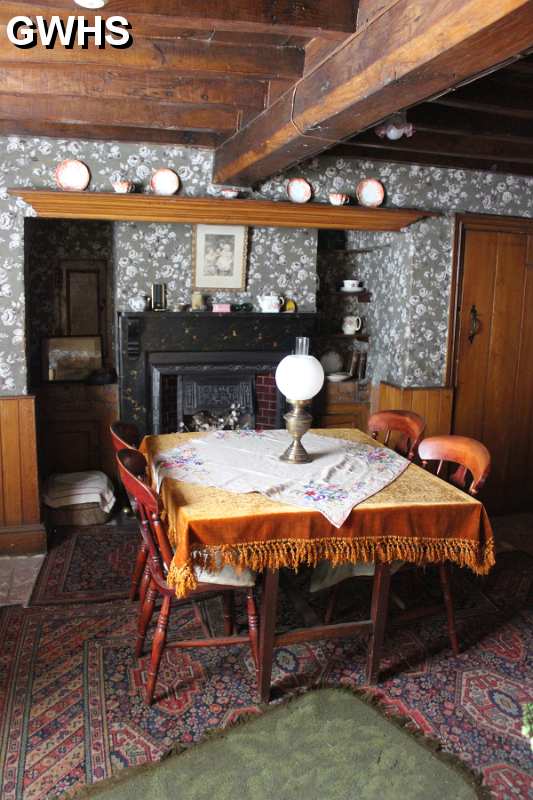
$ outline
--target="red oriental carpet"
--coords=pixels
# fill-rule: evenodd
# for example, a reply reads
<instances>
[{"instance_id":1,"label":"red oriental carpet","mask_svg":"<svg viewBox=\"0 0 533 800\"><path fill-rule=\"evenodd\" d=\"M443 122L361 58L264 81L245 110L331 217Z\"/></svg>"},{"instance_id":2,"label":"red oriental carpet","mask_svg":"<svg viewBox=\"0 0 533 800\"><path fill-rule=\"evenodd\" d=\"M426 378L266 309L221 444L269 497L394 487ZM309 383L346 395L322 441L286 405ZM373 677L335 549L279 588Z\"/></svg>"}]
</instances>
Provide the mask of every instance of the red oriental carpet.
<instances>
[{"instance_id":1,"label":"red oriental carpet","mask_svg":"<svg viewBox=\"0 0 533 800\"><path fill-rule=\"evenodd\" d=\"M0 614L0 780L2 800L37 800L70 794L125 767L157 759L178 742L189 744L200 740L208 730L228 725L245 713L261 713L254 698L254 671L247 647L164 652L155 706L146 708L140 694L146 678L147 658L137 661L133 652L136 606L124 599L105 602L6 608ZM385 671L376 693L390 710L410 718L413 724L481 773L496 800L524 800L533 796L530 744L520 734L522 705L533 700L531 661L533 637L531 599L533 559L521 552L503 553L489 579L482 583L463 570L454 573L459 635L465 650L457 659L450 652L442 616L391 629L386 636ZM277 649L274 674L276 699L319 685L363 685L367 644L358 639L320 642ZM172 613L174 633L189 637L197 628L191 611L187 608ZM117 544L110 538L95 537L93 559L105 564L107 549ZM368 586L363 580L354 597L362 608L368 601ZM286 600L281 611L281 623L298 621ZM218 601L212 601L209 612L214 625L220 620ZM76 597L75 576L70 572L68 595ZM86 579L80 579L80 595L87 593Z\"/></svg>"}]
</instances>

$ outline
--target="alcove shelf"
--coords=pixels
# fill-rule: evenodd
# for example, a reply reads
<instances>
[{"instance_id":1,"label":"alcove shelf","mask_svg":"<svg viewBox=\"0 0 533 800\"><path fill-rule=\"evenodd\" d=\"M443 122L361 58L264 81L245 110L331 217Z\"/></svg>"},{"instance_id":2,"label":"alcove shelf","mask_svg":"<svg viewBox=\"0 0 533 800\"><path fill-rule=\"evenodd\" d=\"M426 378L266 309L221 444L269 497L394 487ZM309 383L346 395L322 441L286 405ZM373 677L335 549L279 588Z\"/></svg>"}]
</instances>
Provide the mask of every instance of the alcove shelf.
<instances>
[{"instance_id":1,"label":"alcove shelf","mask_svg":"<svg viewBox=\"0 0 533 800\"><path fill-rule=\"evenodd\" d=\"M146 194L123 194L99 192L73 192L54 190L29 189L22 187L15 187L8 190L8 194L20 197L33 208L40 218L66 218L94 220L159 222L174 223L233 224L288 228L351 229L374 231L397 231L424 218L439 215L434 212L401 208L335 207L329 204L314 202L300 205L291 203L249 199L231 200L209 197L169 197Z\"/></svg>"}]
</instances>

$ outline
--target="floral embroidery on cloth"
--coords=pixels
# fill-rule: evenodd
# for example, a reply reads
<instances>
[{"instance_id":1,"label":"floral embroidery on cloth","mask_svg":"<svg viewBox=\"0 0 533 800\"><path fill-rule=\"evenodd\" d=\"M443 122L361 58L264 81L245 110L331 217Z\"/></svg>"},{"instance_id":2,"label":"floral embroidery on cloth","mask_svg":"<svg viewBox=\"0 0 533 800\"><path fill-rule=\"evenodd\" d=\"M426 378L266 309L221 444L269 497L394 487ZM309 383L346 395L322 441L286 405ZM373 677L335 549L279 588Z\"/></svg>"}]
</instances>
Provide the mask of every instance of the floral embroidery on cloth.
<instances>
[{"instance_id":1,"label":"floral embroidery on cloth","mask_svg":"<svg viewBox=\"0 0 533 800\"><path fill-rule=\"evenodd\" d=\"M158 488L165 477L210 486L238 493L259 492L272 500L319 511L336 527L341 527L353 508L394 481L410 465L407 460L387 448L307 433L304 443L313 460L307 464L292 464L280 461L279 456L291 441L286 430L262 431L217 431L189 441L184 445L156 456L153 466Z\"/></svg>"}]
</instances>

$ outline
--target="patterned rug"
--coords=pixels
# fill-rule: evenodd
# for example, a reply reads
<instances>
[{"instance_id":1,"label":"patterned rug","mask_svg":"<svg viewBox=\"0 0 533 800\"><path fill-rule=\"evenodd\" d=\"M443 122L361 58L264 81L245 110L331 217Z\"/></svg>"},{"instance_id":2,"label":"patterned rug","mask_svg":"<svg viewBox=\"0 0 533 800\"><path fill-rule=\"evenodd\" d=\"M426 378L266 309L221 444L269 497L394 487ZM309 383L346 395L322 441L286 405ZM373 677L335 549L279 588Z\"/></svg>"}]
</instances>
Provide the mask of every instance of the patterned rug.
<instances>
[{"instance_id":1,"label":"patterned rug","mask_svg":"<svg viewBox=\"0 0 533 800\"><path fill-rule=\"evenodd\" d=\"M168 648L164 653L154 708L146 708L140 694L146 679L147 656L137 662L133 652L136 607L126 600L103 603L7 608L0 615L0 781L3 800L35 800L68 795L127 766L158 759L175 743L191 744L201 739L209 729L224 727L244 714L261 713L254 696L254 669L246 647L177 651ZM387 630L383 678L374 693L391 711L410 718L413 725L432 737L474 769L478 769L497 800L524 800L533 796L529 743L520 734L522 704L533 700L531 657L533 650L533 613L530 602L533 583L533 560L523 553L505 552L487 581L472 578L467 571L456 571L454 578L459 636L466 649L457 659L450 654L443 618L435 617ZM363 686L367 645L359 639L313 643L277 649L274 670L275 698L282 699L313 686ZM188 637L198 632L191 611L187 608L173 611L173 632ZM368 599L368 583L360 580L356 593L350 591L349 604L360 598L362 616ZM284 600L280 614L281 625L299 623L294 610ZM209 614L214 623L221 622L217 600L211 602ZM346 594L338 603L341 616L347 600ZM95 590L81 580L81 593ZM116 545L108 538L109 550ZM402 585L394 588L401 595Z\"/></svg>"},{"instance_id":2,"label":"patterned rug","mask_svg":"<svg viewBox=\"0 0 533 800\"><path fill-rule=\"evenodd\" d=\"M118 522L114 521L104 525L76 528L62 527L55 530L49 543L49 553L40 573L29 605L69 604L76 602L97 602L128 597L132 569L140 539L137 523L126 517L120 517Z\"/></svg>"}]
</instances>

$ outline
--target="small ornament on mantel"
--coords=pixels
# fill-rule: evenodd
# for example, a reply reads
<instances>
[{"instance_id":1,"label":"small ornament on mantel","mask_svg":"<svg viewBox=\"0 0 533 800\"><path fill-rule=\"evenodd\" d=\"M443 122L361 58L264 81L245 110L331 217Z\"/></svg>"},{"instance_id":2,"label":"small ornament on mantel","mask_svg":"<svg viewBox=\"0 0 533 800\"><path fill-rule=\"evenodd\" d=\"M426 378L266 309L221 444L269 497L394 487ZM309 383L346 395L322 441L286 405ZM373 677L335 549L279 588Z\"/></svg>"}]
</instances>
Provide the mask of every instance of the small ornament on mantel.
<instances>
[{"instance_id":1,"label":"small ornament on mantel","mask_svg":"<svg viewBox=\"0 0 533 800\"><path fill-rule=\"evenodd\" d=\"M68 191L82 191L86 189L90 182L91 175L89 169L86 164L78 160L70 159L66 159L58 164L55 170L55 179L57 186L61 189Z\"/></svg>"},{"instance_id":2,"label":"small ornament on mantel","mask_svg":"<svg viewBox=\"0 0 533 800\"><path fill-rule=\"evenodd\" d=\"M176 172L169 168L160 168L154 172L150 182L150 187L155 194L163 196L170 196L175 194L180 188L180 179Z\"/></svg>"},{"instance_id":3,"label":"small ornament on mantel","mask_svg":"<svg viewBox=\"0 0 533 800\"><path fill-rule=\"evenodd\" d=\"M378 207L383 203L385 196L385 190L383 185L379 180L372 178L367 178L359 182L356 188L356 193L357 199L360 205L373 208Z\"/></svg>"}]
</instances>

